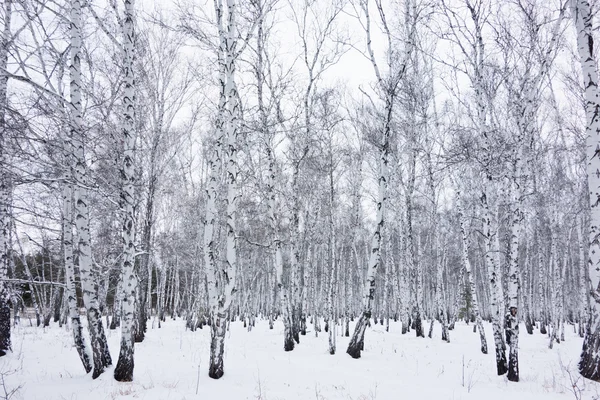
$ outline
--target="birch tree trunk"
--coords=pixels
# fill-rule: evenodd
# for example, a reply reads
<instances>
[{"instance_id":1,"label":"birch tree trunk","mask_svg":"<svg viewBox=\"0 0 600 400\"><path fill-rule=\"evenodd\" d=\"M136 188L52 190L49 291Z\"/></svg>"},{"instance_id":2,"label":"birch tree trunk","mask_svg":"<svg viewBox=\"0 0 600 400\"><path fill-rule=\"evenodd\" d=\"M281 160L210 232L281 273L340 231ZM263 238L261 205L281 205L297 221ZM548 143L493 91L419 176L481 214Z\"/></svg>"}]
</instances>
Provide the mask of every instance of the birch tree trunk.
<instances>
[{"instance_id":1,"label":"birch tree trunk","mask_svg":"<svg viewBox=\"0 0 600 400\"><path fill-rule=\"evenodd\" d=\"M219 38L218 56L220 96L217 119L217 140L209 164L209 178L207 190L206 219L204 233L204 248L210 316L211 336L209 378L218 379L224 375L223 359L225 336L230 315L230 309L236 289L237 251L235 218L237 203L237 177L238 173L237 158L238 113L237 92L235 81L235 65L237 40L236 17L236 0L227 0L227 16L226 29L223 25L223 7L222 0L214 0ZM217 268L214 235L217 213L216 203L217 189L217 180L220 174L221 155L223 140L227 141L225 154L227 158L226 178L227 182L226 251L226 259L222 268Z\"/></svg>"},{"instance_id":2,"label":"birch tree trunk","mask_svg":"<svg viewBox=\"0 0 600 400\"><path fill-rule=\"evenodd\" d=\"M512 194L512 208L511 233L509 259L508 286L508 302L505 323L506 336L509 347L508 380L517 382L519 381L518 348L519 330L518 303L520 285L519 246L521 227L523 219L520 175L521 175L521 145L519 147L515 161Z\"/></svg>"},{"instance_id":3,"label":"birch tree trunk","mask_svg":"<svg viewBox=\"0 0 600 400\"><path fill-rule=\"evenodd\" d=\"M135 262L135 229L134 225L135 179L135 158L134 154L135 146L135 129L134 125L135 109L135 87L133 66L135 34L134 29L134 0L124 0L123 43L124 84L122 104L123 116L121 138L124 144L123 163L121 170L122 182L122 189L121 196L124 208L122 234L123 246L121 280L122 278L121 302L122 306L120 351L118 360L114 373L114 377L117 381L128 382L133 380L134 360L134 334L133 330L135 314L137 281L134 270ZM141 303L138 308L138 312L144 314ZM143 325L138 327L143 330Z\"/></svg>"},{"instance_id":4,"label":"birch tree trunk","mask_svg":"<svg viewBox=\"0 0 600 400\"><path fill-rule=\"evenodd\" d=\"M546 298L544 288L544 280L546 276L544 272L544 263L542 251L538 251L538 300L540 328L540 334L547 334L546 325L547 321L546 304ZM587 297L587 290L586 295Z\"/></svg>"},{"instance_id":5,"label":"birch tree trunk","mask_svg":"<svg viewBox=\"0 0 600 400\"><path fill-rule=\"evenodd\" d=\"M299 222L300 206L298 180L299 176L300 164L302 160L308 152L308 147L304 147L303 154L299 160L294 161L294 166L292 180L292 205L290 227L291 232L290 237L291 246L290 255L291 272L290 277L290 311L293 340L299 344L300 320L301 311L299 273L300 275L300 224Z\"/></svg>"},{"instance_id":6,"label":"birch tree trunk","mask_svg":"<svg viewBox=\"0 0 600 400\"><path fill-rule=\"evenodd\" d=\"M493 186L493 178L491 170L491 164L492 152L489 134L489 129L486 119L487 112L483 78L484 58L485 49L482 30L483 17L478 9L470 8L471 16L475 26L475 40L473 44L474 55L472 84L475 91L475 98L477 109L477 127L483 140L483 149L485 163L483 173L484 180L480 199L483 209L483 225L485 248L485 262L489 277L491 298L492 323L493 327L497 370L498 375L502 375L507 372L507 365L504 340L502 336L502 324L500 303L503 298L502 282L500 275L500 264L492 257L494 236L491 229L492 215L489 204L489 195ZM496 243L498 240L498 232L496 232Z\"/></svg>"},{"instance_id":7,"label":"birch tree trunk","mask_svg":"<svg viewBox=\"0 0 600 400\"><path fill-rule=\"evenodd\" d=\"M390 128L392 106L390 100L387 100L386 107L388 118L384 131L383 143L380 150L377 208L376 225L371 242L371 251L369 259L366 282L363 295L363 311L356 324L355 329L348 346L347 353L354 358L360 358L361 352L364 346L364 336L367 325L371 317L374 299L375 290L376 274L381 258L381 238L384 221L384 210L386 199L388 172L389 142L391 126Z\"/></svg>"},{"instance_id":8,"label":"birch tree trunk","mask_svg":"<svg viewBox=\"0 0 600 400\"><path fill-rule=\"evenodd\" d=\"M582 218L578 218L578 227L579 261L578 267L579 271L580 300L579 323L579 336L583 338L586 331L586 327L588 315L588 280L586 275L585 260L585 255L583 223Z\"/></svg>"},{"instance_id":9,"label":"birch tree trunk","mask_svg":"<svg viewBox=\"0 0 600 400\"><path fill-rule=\"evenodd\" d=\"M7 167L7 154L6 145L7 141L6 114L8 107L8 100L7 91L8 77L4 72L8 64L8 50L11 33L12 0L5 0L3 5L4 11L4 24L0 47L0 356L5 355L7 351L11 350L10 317L10 310L9 306L10 296L7 280L10 257L10 229L11 225L10 208L10 182Z\"/></svg>"},{"instance_id":10,"label":"birch tree trunk","mask_svg":"<svg viewBox=\"0 0 600 400\"><path fill-rule=\"evenodd\" d=\"M335 198L333 172L334 167L333 160L333 149L330 141L329 146L329 156L330 168L329 172L330 194L329 198L330 208L329 219L328 223L330 232L328 245L329 249L329 275L327 291L327 314L329 322L329 354L334 355L336 351L336 329L337 323L336 318L336 314L334 310L334 295L335 275L337 266L336 263L336 232L334 218L335 207L334 198Z\"/></svg>"},{"instance_id":11,"label":"birch tree trunk","mask_svg":"<svg viewBox=\"0 0 600 400\"><path fill-rule=\"evenodd\" d=\"M90 237L90 227L88 203L88 188L87 167L84 150L82 119L81 88L81 70L80 57L82 41L81 30L81 0L71 0L71 62L70 69L71 77L70 84L71 132L75 165L74 172L75 182L77 186L75 192L75 217L78 236L79 266L84 303L87 309L88 327L90 335L94 366L92 377L97 378L112 362L105 335L98 303L98 298L95 288L97 280L92 271L92 261Z\"/></svg>"},{"instance_id":12,"label":"birch tree trunk","mask_svg":"<svg viewBox=\"0 0 600 400\"><path fill-rule=\"evenodd\" d=\"M258 106L261 130L263 134L268 165L267 188L267 194L268 198L267 207L267 213L272 236L271 243L275 273L276 286L279 293L280 305L284 327L284 350L289 351L293 350L295 345L293 337L289 294L288 289L284 284L283 277L283 265L282 246L277 221L275 183L275 156L272 148L267 113L264 102L265 67L264 60L266 51L265 46L266 34L264 30L264 20L265 10L263 9L264 5L261 0L259 7L260 18L258 22L257 35L257 66L256 70ZM272 327L272 316L270 322Z\"/></svg>"},{"instance_id":13,"label":"birch tree trunk","mask_svg":"<svg viewBox=\"0 0 600 400\"><path fill-rule=\"evenodd\" d=\"M64 142L65 159L67 166L62 190L63 200L62 226L63 232L63 243L66 289L67 302L75 346L86 372L89 373L92 369L92 359L91 352L83 335L83 330L77 305L77 301L73 252L73 220L72 222L73 206L72 201L73 193L71 163L71 158L72 150L68 137Z\"/></svg>"},{"instance_id":14,"label":"birch tree trunk","mask_svg":"<svg viewBox=\"0 0 600 400\"><path fill-rule=\"evenodd\" d=\"M488 351L486 338L479 309L479 305L477 292L470 261L468 255L468 240L465 227L464 216L461 207L458 205L459 213L459 219L462 241L462 258L471 294L471 301L473 312L476 318L476 325L479 332L481 344L481 350L483 354L487 354Z\"/></svg>"},{"instance_id":15,"label":"birch tree trunk","mask_svg":"<svg viewBox=\"0 0 600 400\"><path fill-rule=\"evenodd\" d=\"M409 57L412 52L414 24L410 25L409 43L407 43L403 58L398 65L398 60L392 60L391 56L392 42L392 35L389 29L381 2L376 3L381 21L387 38L388 48L388 55L387 64L389 76L385 80L379 69L371 43L371 24L368 0L363 0L360 5L365 16L365 29L368 54L373 67L381 95L385 103L382 136L379 149L377 210L375 230L371 240L369 259L363 296L363 310L357 322L346 352L353 358L359 358L364 347L364 334L372 314L374 300L376 280L376 274L381 258L382 231L384 224L384 213L387 194L388 170L390 143L392 128L393 107L399 82L404 76Z\"/></svg>"},{"instance_id":16,"label":"birch tree trunk","mask_svg":"<svg viewBox=\"0 0 600 400\"><path fill-rule=\"evenodd\" d=\"M588 236L589 240L588 259L589 283L584 286L589 289L590 303L590 312L588 330L585 335L581 357L579 364L579 370L583 376L596 381L600 381L600 239L600 172L600 157L598 157L598 149L600 145L600 116L598 111L600 107L600 96L597 67L594 55L594 40L592 32L592 26L593 20L589 0L572 0L572 14L575 20L578 50L581 62L585 93L587 164L587 178L589 195L590 215Z\"/></svg>"}]
</instances>

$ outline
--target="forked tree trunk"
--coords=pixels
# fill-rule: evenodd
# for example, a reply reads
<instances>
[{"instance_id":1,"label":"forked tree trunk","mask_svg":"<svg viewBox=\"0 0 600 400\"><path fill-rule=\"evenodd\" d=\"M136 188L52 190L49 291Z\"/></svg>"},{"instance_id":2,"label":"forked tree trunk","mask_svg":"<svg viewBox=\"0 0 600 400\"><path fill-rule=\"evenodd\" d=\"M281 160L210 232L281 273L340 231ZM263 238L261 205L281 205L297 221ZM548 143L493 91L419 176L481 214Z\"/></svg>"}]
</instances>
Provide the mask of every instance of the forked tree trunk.
<instances>
[{"instance_id":1,"label":"forked tree trunk","mask_svg":"<svg viewBox=\"0 0 600 400\"><path fill-rule=\"evenodd\" d=\"M96 291L97 279L92 270L92 263L88 201L88 189L87 167L84 152L84 143L82 121L81 86L81 70L80 59L82 38L81 31L81 0L71 0L71 79L70 83L71 131L75 166L74 171L75 182L77 186L75 192L75 218L78 236L79 266L84 303L86 307L94 366L92 377L97 378L112 362L105 335Z\"/></svg>"},{"instance_id":2,"label":"forked tree trunk","mask_svg":"<svg viewBox=\"0 0 600 400\"><path fill-rule=\"evenodd\" d=\"M67 171L65 175L65 181L63 184L63 210L62 219L63 239L64 261L65 268L66 292L69 318L71 322L71 327L73 334L74 344L87 374L92 370L92 357L91 352L83 335L83 330L77 305L76 287L73 254L73 238L72 205L73 189L71 182L72 177L71 168L71 155L72 151L69 140L64 140L65 157L67 166Z\"/></svg>"}]
</instances>

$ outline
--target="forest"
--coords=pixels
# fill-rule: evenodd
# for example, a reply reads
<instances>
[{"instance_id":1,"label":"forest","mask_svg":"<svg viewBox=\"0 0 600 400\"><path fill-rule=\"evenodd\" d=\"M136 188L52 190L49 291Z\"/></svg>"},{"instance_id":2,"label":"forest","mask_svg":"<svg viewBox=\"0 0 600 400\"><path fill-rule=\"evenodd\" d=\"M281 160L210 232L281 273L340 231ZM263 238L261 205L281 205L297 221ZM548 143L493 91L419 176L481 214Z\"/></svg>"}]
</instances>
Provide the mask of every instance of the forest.
<instances>
[{"instance_id":1,"label":"forest","mask_svg":"<svg viewBox=\"0 0 600 400\"><path fill-rule=\"evenodd\" d=\"M514 398L600 399L600 317L600 93L595 41L599 36L598 2L594 0L211 0L0 0L0 399L91 398L177 398L267 399L265 379L270 379L271 399L395 399L417 377L415 395L435 396L430 382L441 378L438 398L504 398L507 389ZM155 378L173 373L173 381L160 388Z\"/></svg>"}]
</instances>

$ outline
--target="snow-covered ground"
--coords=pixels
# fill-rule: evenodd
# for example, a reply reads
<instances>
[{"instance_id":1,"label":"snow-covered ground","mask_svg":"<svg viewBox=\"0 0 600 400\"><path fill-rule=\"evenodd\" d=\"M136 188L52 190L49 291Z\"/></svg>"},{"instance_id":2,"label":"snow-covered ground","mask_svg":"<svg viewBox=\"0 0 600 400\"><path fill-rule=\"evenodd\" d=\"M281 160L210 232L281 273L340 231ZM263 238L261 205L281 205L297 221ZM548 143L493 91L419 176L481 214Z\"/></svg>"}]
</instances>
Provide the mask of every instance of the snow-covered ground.
<instances>
[{"instance_id":1,"label":"snow-covered ground","mask_svg":"<svg viewBox=\"0 0 600 400\"><path fill-rule=\"evenodd\" d=\"M50 329L30 327L27 321L13 331L13 353L0 359L0 382L7 391L20 387L12 399L38 400L151 399L164 400L196 399L323 400L444 399L455 400L466 399L503 400L600 399L600 385L584 380L575 372L582 340L574 334L572 325L566 327L566 341L549 350L547 337L536 331L532 337L521 327L520 354L521 383L513 383L495 375L495 364L491 326L485 325L490 353L484 356L479 350L479 335L472 332L472 325L457 324L449 344L440 340L440 327L436 324L433 339L415 337L414 332L404 335L399 334L399 324L392 323L387 334L379 324L367 330L363 358L356 360L345 354L348 338L337 336L338 354L331 356L327 350L327 335L323 332L316 338L312 329L293 352L285 353L282 347L282 324L269 331L266 321L260 321L250 333L238 322L233 323L226 343L225 376L217 382L207 377L209 330L186 331L183 321L168 320L161 329L149 327L145 342L136 345L134 383L119 383L113 380L111 369L96 380L85 374L72 343L71 332L54 324ZM108 331L110 349L115 363L118 356L119 331ZM6 397L0 386L0 399Z\"/></svg>"}]
</instances>

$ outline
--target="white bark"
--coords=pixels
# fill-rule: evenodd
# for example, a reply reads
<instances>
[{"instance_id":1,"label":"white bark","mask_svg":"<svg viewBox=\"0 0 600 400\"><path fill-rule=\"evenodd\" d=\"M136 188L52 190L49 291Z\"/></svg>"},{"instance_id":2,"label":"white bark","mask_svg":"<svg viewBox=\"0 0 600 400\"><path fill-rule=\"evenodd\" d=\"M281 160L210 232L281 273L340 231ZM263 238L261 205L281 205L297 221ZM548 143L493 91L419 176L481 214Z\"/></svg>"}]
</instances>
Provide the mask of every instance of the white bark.
<instances>
[{"instance_id":1,"label":"white bark","mask_svg":"<svg viewBox=\"0 0 600 400\"><path fill-rule=\"evenodd\" d=\"M519 327L518 304L520 285L519 246L520 243L521 227L524 216L522 209L521 182L521 168L522 146L519 145L516 151L516 158L514 161L514 169L512 181L512 202L509 262L508 281L508 298L507 311L505 319L505 327L507 339L509 346L509 361L507 378L511 381L519 381L518 349Z\"/></svg>"},{"instance_id":2,"label":"white bark","mask_svg":"<svg viewBox=\"0 0 600 400\"><path fill-rule=\"evenodd\" d=\"M477 292L470 261L468 254L468 239L466 231L464 217L461 205L457 205L459 212L459 220L462 242L462 258L471 294L471 302L474 315L475 313L477 328L479 331L481 346L481 350L483 354L487 354L487 343L483 326L482 320L479 309L479 305ZM459 204L460 200L459 198L456 203Z\"/></svg>"},{"instance_id":3,"label":"white bark","mask_svg":"<svg viewBox=\"0 0 600 400\"><path fill-rule=\"evenodd\" d=\"M8 77L4 72L8 64L8 56L11 33L12 0L5 0L3 6L4 10L4 25L0 45L0 356L4 355L11 347L9 301L10 297L9 288L6 280L8 276L8 268L10 260L10 228L11 224L10 209L10 180L7 168L8 155L6 148L7 141L6 114L8 107L8 98L7 93Z\"/></svg>"},{"instance_id":4,"label":"white bark","mask_svg":"<svg viewBox=\"0 0 600 400\"><path fill-rule=\"evenodd\" d=\"M359 358L364 345L364 336L367 325L371 317L374 299L376 274L381 258L381 249L382 231L384 223L384 213L387 194L387 184L389 175L388 168L394 99L397 93L397 85L404 76L406 66L413 49L412 36L414 25L410 25L409 43L407 43L403 58L397 66L397 60L392 60L392 35L389 29L384 11L380 2L376 2L387 39L388 49L388 57L387 62L389 76L386 80L381 73L372 47L371 30L371 24L368 0L363 0L360 5L365 16L365 29L368 54L373 67L379 92L384 102L384 121L381 140L379 146L378 181L377 209L375 230L372 237L366 280L363 297L363 311L358 321L346 352L354 358Z\"/></svg>"},{"instance_id":5,"label":"white bark","mask_svg":"<svg viewBox=\"0 0 600 400\"><path fill-rule=\"evenodd\" d=\"M75 218L78 236L79 266L84 303L87 309L88 327L93 355L94 366L92 378L96 378L112 363L105 336L95 287L97 280L92 271L92 259L90 237L90 227L88 203L89 199L88 192L87 162L85 158L84 147L81 87L82 82L80 57L82 44L81 27L81 0L71 0L71 61L70 70L71 76L70 85L71 133L73 146L74 164L74 176L76 185L75 194Z\"/></svg>"},{"instance_id":6,"label":"white bark","mask_svg":"<svg viewBox=\"0 0 600 400\"><path fill-rule=\"evenodd\" d=\"M335 277L336 269L338 269L336 257L336 232L334 216L335 210L335 204L334 200L335 196L333 174L333 150L330 142L329 154L330 168L329 174L330 178L330 194L329 198L330 208L329 219L328 223L329 227L329 241L328 245L329 255L329 273L327 291L327 313L329 328L329 354L333 355L336 351L336 333L337 321L336 314L334 310L335 284L336 280Z\"/></svg>"},{"instance_id":7,"label":"white bark","mask_svg":"<svg viewBox=\"0 0 600 400\"><path fill-rule=\"evenodd\" d=\"M237 251L236 232L237 182L238 169L237 165L238 107L235 80L235 68L237 39L236 18L236 0L227 0L226 28L223 24L224 13L222 0L214 0L219 38L218 58L220 94L216 127L217 139L209 161L208 172L206 215L204 231L204 253L211 324L211 341L209 375L211 378L218 379L224 375L223 360L225 335L229 316L230 308L236 288ZM222 153L226 158L227 205L226 228L226 258L223 268L217 268L215 249L215 232L217 220L217 209L216 205L218 181ZM226 151L223 152L223 141L226 141Z\"/></svg>"},{"instance_id":8,"label":"white bark","mask_svg":"<svg viewBox=\"0 0 600 400\"><path fill-rule=\"evenodd\" d=\"M67 164L65 176L65 180L63 184L63 207L62 220L64 259L66 285L65 290L67 298L68 311L76 349L83 364L86 374L92 370L92 359L91 352L83 335L83 331L77 303L75 276L73 253L73 226L72 215L73 206L72 202L73 192L71 166L71 155L70 141L64 140L65 159Z\"/></svg>"},{"instance_id":9,"label":"white bark","mask_svg":"<svg viewBox=\"0 0 600 400\"><path fill-rule=\"evenodd\" d=\"M135 157L134 153L136 137L134 124L135 112L135 87L133 66L135 37L134 28L134 0L125 0L123 27L123 53L124 85L122 103L123 119L122 123L121 138L124 146L123 153L123 164L121 168L122 183L121 196L124 209L122 233L123 247L121 277L122 281L121 300L122 307L120 353L114 373L115 379L119 381L132 381L134 366L134 339L133 334L137 281L134 269L135 263L135 236L134 215L135 195L134 191L135 183Z\"/></svg>"},{"instance_id":10,"label":"white bark","mask_svg":"<svg viewBox=\"0 0 600 400\"><path fill-rule=\"evenodd\" d=\"M578 227L579 259L578 267L579 273L580 306L579 325L579 334L582 338L587 330L588 310L589 309L588 294L589 290L588 285L587 272L585 258L584 235L582 218L578 218Z\"/></svg>"}]
</instances>

